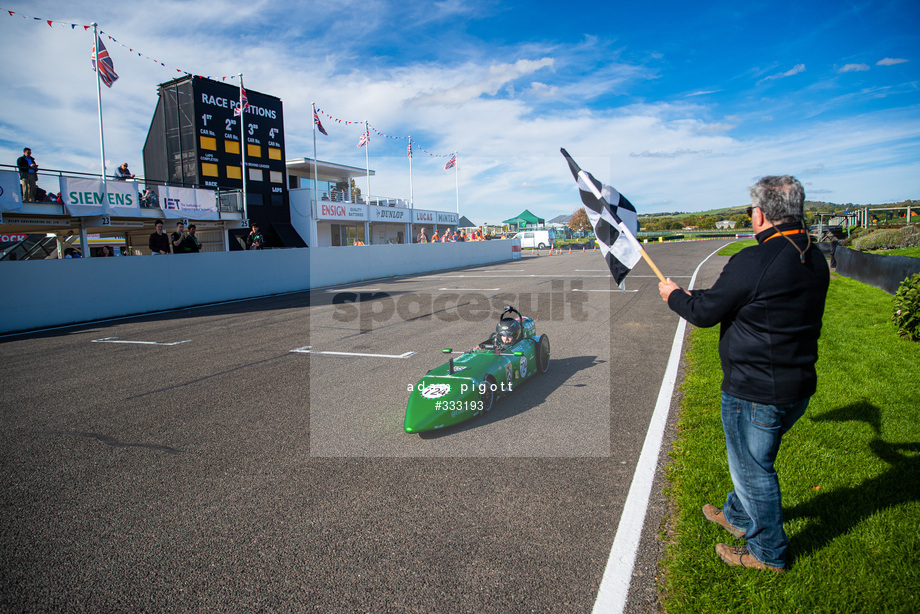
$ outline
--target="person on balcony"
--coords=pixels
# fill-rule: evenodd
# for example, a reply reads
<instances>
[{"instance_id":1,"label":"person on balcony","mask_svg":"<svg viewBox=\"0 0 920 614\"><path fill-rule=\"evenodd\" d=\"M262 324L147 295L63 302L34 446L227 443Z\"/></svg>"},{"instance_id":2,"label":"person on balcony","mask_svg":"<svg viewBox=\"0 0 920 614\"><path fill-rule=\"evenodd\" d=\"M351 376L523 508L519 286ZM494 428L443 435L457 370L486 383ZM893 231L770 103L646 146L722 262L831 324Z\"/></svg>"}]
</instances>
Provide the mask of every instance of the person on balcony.
<instances>
[{"instance_id":1,"label":"person on balcony","mask_svg":"<svg viewBox=\"0 0 920 614\"><path fill-rule=\"evenodd\" d=\"M119 180L125 180L134 179L135 175L131 173L128 167L128 163L124 162L118 167L115 172L115 178Z\"/></svg>"},{"instance_id":2,"label":"person on balcony","mask_svg":"<svg viewBox=\"0 0 920 614\"><path fill-rule=\"evenodd\" d=\"M32 156L30 148L26 147L23 151L23 155L16 160L20 175L22 187L22 196L23 202L32 201L36 201L36 192L37 172L38 166L35 160Z\"/></svg>"}]
</instances>

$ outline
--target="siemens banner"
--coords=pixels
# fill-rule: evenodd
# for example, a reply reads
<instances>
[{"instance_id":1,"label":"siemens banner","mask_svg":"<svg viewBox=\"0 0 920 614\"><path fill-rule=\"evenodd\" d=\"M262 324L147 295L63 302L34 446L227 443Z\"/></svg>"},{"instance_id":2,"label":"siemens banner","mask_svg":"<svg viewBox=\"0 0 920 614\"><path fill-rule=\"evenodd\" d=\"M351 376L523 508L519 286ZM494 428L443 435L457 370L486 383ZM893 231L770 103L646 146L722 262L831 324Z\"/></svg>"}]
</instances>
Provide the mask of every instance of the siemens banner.
<instances>
[{"instance_id":1,"label":"siemens banner","mask_svg":"<svg viewBox=\"0 0 920 614\"><path fill-rule=\"evenodd\" d=\"M137 182L130 181L113 181L104 183L100 180L91 179L60 177L60 188L65 207L71 216L81 216L111 215L120 216L136 216L140 214Z\"/></svg>"},{"instance_id":2,"label":"siemens banner","mask_svg":"<svg viewBox=\"0 0 920 614\"><path fill-rule=\"evenodd\" d=\"M22 198L20 177L17 171L0 170L0 212L5 211L13 211L17 212L22 210Z\"/></svg>"}]
</instances>

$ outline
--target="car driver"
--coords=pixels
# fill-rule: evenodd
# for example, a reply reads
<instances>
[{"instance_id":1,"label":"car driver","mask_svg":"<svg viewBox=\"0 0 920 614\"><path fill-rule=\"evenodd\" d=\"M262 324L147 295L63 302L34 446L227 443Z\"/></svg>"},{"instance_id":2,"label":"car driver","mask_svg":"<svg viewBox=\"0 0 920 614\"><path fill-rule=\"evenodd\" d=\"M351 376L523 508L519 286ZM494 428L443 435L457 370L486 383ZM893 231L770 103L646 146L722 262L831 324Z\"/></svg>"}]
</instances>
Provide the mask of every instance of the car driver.
<instances>
[{"instance_id":1,"label":"car driver","mask_svg":"<svg viewBox=\"0 0 920 614\"><path fill-rule=\"evenodd\" d=\"M514 319L506 318L499 321L496 327L495 342L497 348L507 348L520 340L521 336L521 325L519 321Z\"/></svg>"}]
</instances>

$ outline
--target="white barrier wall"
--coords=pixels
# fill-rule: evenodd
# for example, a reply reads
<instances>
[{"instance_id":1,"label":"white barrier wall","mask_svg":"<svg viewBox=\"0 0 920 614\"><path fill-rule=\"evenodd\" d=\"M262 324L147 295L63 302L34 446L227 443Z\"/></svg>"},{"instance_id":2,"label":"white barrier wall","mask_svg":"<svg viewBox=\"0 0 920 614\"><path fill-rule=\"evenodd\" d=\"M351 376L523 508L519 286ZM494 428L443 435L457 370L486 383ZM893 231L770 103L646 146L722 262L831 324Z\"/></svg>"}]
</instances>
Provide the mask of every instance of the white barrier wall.
<instances>
[{"instance_id":1,"label":"white barrier wall","mask_svg":"<svg viewBox=\"0 0 920 614\"><path fill-rule=\"evenodd\" d=\"M369 279L424 272L510 260L512 256L512 240L497 240L460 243L438 243L399 245L377 245L319 248L311 255L310 271L312 287L322 287Z\"/></svg>"},{"instance_id":2,"label":"white barrier wall","mask_svg":"<svg viewBox=\"0 0 920 614\"><path fill-rule=\"evenodd\" d=\"M0 332L12 332L231 300L303 290L392 276L417 273L511 260L512 254L511 240L464 243L362 246L188 254L184 255L17 261L0 263L0 282L7 290L5 300L0 303Z\"/></svg>"}]
</instances>

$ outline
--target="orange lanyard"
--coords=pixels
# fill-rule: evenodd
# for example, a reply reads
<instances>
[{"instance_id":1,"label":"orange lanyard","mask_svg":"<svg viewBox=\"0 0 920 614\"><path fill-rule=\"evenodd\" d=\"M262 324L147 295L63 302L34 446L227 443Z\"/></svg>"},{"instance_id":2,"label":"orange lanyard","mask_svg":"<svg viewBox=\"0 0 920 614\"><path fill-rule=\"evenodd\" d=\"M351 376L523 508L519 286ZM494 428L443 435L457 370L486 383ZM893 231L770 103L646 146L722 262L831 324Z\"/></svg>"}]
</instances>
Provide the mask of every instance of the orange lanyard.
<instances>
[{"instance_id":1,"label":"orange lanyard","mask_svg":"<svg viewBox=\"0 0 920 614\"><path fill-rule=\"evenodd\" d=\"M781 231L777 231L777 233L766 238L764 241L765 242L780 235L787 235L785 236L796 234L803 234L806 232L802 229L794 229L796 230Z\"/></svg>"}]
</instances>

